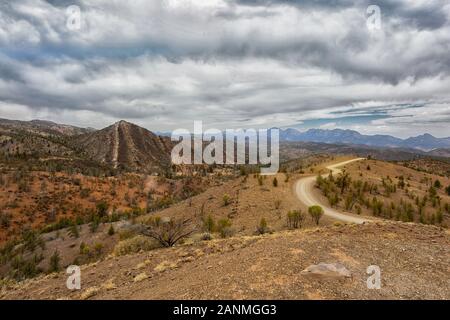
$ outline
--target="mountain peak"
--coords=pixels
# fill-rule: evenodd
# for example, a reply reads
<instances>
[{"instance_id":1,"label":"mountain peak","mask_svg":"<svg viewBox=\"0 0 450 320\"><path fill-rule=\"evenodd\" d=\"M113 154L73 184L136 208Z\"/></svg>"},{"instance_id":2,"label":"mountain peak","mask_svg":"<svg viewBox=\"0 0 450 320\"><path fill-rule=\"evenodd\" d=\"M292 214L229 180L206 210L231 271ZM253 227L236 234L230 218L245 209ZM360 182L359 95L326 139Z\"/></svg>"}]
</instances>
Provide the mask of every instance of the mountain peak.
<instances>
[{"instance_id":1,"label":"mountain peak","mask_svg":"<svg viewBox=\"0 0 450 320\"><path fill-rule=\"evenodd\" d=\"M92 133L84 137L81 144L87 152L94 160L112 165L116 168L123 168L141 171L152 172L159 171L162 167L167 167L170 163L171 141L166 137L160 137L148 130L132 123L121 120L110 126Z\"/></svg>"}]
</instances>

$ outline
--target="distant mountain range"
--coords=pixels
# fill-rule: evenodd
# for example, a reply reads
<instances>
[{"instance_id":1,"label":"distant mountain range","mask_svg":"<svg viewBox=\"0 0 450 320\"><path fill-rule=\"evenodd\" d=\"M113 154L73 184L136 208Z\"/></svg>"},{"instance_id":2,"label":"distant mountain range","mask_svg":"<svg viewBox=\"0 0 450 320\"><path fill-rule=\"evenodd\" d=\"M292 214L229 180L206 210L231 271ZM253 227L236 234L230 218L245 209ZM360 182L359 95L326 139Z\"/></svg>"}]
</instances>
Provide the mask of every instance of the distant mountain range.
<instances>
[{"instance_id":1,"label":"distant mountain range","mask_svg":"<svg viewBox=\"0 0 450 320\"><path fill-rule=\"evenodd\" d=\"M116 169L151 173L164 172L171 166L170 154L174 144L165 132L153 132L126 121L121 121L100 130L89 128L83 128L40 120L24 121L0 119L0 158L9 163L23 159L28 165L53 166L64 165L69 168L77 167L81 170L112 170ZM313 129L303 132L293 129L284 129L280 131L281 146L280 150L282 161L308 153L355 154L363 156L370 155L377 158L391 160L405 160L420 157L429 157L450 158L450 138L437 138L427 134L406 139L401 139L386 135L363 135L355 131L338 129L332 130Z\"/></svg>"},{"instance_id":2,"label":"distant mountain range","mask_svg":"<svg viewBox=\"0 0 450 320\"><path fill-rule=\"evenodd\" d=\"M450 148L450 137L444 138L437 138L429 134L425 134L405 139L398 138L388 135L363 135L356 131L352 130L335 129L331 130L319 129L311 129L304 132L291 128L286 129L280 129L280 141L295 141L312 142L329 143L350 144L372 146L377 147L400 148L410 148L424 151L428 151L440 148Z\"/></svg>"}]
</instances>

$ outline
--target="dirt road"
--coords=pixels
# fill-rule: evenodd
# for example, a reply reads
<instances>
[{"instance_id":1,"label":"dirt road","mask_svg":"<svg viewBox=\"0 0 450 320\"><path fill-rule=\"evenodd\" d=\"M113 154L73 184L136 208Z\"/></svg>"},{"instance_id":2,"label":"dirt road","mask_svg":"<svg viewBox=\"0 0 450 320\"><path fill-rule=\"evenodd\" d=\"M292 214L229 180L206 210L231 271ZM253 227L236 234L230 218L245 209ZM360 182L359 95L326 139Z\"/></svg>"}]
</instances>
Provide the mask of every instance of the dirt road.
<instances>
[{"instance_id":1,"label":"dirt road","mask_svg":"<svg viewBox=\"0 0 450 320\"><path fill-rule=\"evenodd\" d=\"M320 205L324 210L324 214L328 216L341 221L354 223L359 224L370 221L369 219L362 218L338 211L334 209L329 207L328 204L321 203L315 196L313 192L316 179L316 176L310 176L298 180L295 187L296 194L299 199L303 203L308 206L316 205ZM331 170L332 174L337 174L342 171L338 168L352 162L362 160L365 158L357 158L328 166L327 165L327 169Z\"/></svg>"}]
</instances>

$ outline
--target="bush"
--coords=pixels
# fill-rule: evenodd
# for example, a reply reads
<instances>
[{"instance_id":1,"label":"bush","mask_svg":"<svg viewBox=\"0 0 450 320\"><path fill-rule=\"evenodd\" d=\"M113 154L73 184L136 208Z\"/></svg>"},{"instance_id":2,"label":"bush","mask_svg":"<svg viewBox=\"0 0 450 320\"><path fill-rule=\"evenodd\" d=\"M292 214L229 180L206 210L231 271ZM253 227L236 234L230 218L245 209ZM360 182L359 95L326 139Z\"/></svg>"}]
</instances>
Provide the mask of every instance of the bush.
<instances>
[{"instance_id":1,"label":"bush","mask_svg":"<svg viewBox=\"0 0 450 320\"><path fill-rule=\"evenodd\" d=\"M228 194L224 194L223 197L223 205L226 206L230 204L230 196Z\"/></svg>"},{"instance_id":2,"label":"bush","mask_svg":"<svg viewBox=\"0 0 450 320\"><path fill-rule=\"evenodd\" d=\"M210 233L214 232L216 228L215 222L212 216L210 215L209 215L205 218L203 218L203 231Z\"/></svg>"},{"instance_id":3,"label":"bush","mask_svg":"<svg viewBox=\"0 0 450 320\"><path fill-rule=\"evenodd\" d=\"M442 186L441 182L439 180L435 180L434 185L434 186L436 189L440 189Z\"/></svg>"},{"instance_id":4,"label":"bush","mask_svg":"<svg viewBox=\"0 0 450 320\"><path fill-rule=\"evenodd\" d=\"M108 230L108 235L111 236L115 234L115 231L113 225L111 224Z\"/></svg>"},{"instance_id":5,"label":"bush","mask_svg":"<svg viewBox=\"0 0 450 320\"><path fill-rule=\"evenodd\" d=\"M68 232L69 232L69 235L74 238L79 238L79 233L78 226L75 224L71 226Z\"/></svg>"},{"instance_id":6,"label":"bush","mask_svg":"<svg viewBox=\"0 0 450 320\"><path fill-rule=\"evenodd\" d=\"M267 221L266 222L265 218L261 218L261 219L258 226L257 225L256 232L257 234L261 235L269 232L270 230L268 226Z\"/></svg>"},{"instance_id":7,"label":"bush","mask_svg":"<svg viewBox=\"0 0 450 320\"><path fill-rule=\"evenodd\" d=\"M101 218L107 215L107 212L109 207L106 201L100 201L100 202L96 204L96 207L97 215Z\"/></svg>"},{"instance_id":8,"label":"bush","mask_svg":"<svg viewBox=\"0 0 450 320\"><path fill-rule=\"evenodd\" d=\"M90 249L88 245L86 245L83 241L80 245L80 254L85 255L89 255L90 253Z\"/></svg>"},{"instance_id":9,"label":"bush","mask_svg":"<svg viewBox=\"0 0 450 320\"><path fill-rule=\"evenodd\" d=\"M317 205L313 205L315 206L310 206L308 209L308 211L312 219L316 224L317 225L319 225L319 222L324 212L322 207L321 207Z\"/></svg>"},{"instance_id":10,"label":"bush","mask_svg":"<svg viewBox=\"0 0 450 320\"><path fill-rule=\"evenodd\" d=\"M97 230L99 226L100 221L99 220L98 216L95 216L92 221L89 225L91 233L95 233Z\"/></svg>"},{"instance_id":11,"label":"bush","mask_svg":"<svg viewBox=\"0 0 450 320\"><path fill-rule=\"evenodd\" d=\"M272 180L274 181L272 182L274 187L277 187L278 185L278 181L276 177Z\"/></svg>"},{"instance_id":12,"label":"bush","mask_svg":"<svg viewBox=\"0 0 450 320\"><path fill-rule=\"evenodd\" d=\"M190 219L171 219L173 218L165 219L157 216L149 218L145 223L147 229L143 231L143 234L152 238L158 241L162 246L166 247L170 247L174 245L181 240L191 235L195 230L195 226L193 226Z\"/></svg>"},{"instance_id":13,"label":"bush","mask_svg":"<svg viewBox=\"0 0 450 320\"><path fill-rule=\"evenodd\" d=\"M5 213L1 212L0 215L0 228L6 229L10 227L12 218L12 215L9 213Z\"/></svg>"},{"instance_id":14,"label":"bush","mask_svg":"<svg viewBox=\"0 0 450 320\"><path fill-rule=\"evenodd\" d=\"M450 185L448 186L447 186L445 190L448 196L449 195L450 197Z\"/></svg>"},{"instance_id":15,"label":"bush","mask_svg":"<svg viewBox=\"0 0 450 320\"><path fill-rule=\"evenodd\" d=\"M127 254L136 253L141 251L149 251L158 248L159 244L154 240L142 235L137 235L137 236L121 241L116 245L113 251L116 256L127 255Z\"/></svg>"},{"instance_id":16,"label":"bush","mask_svg":"<svg viewBox=\"0 0 450 320\"><path fill-rule=\"evenodd\" d=\"M200 238L203 241L208 241L212 239L212 237L210 233L208 232L206 232L202 234Z\"/></svg>"},{"instance_id":17,"label":"bush","mask_svg":"<svg viewBox=\"0 0 450 320\"><path fill-rule=\"evenodd\" d=\"M300 228L301 228L303 220L304 220L304 214L300 211L302 210L292 210L294 211L289 211L287 214L287 224L289 228L295 228L293 229Z\"/></svg>"},{"instance_id":18,"label":"bush","mask_svg":"<svg viewBox=\"0 0 450 320\"><path fill-rule=\"evenodd\" d=\"M232 224L230 219L226 218L222 219L220 219L217 224L217 230L222 238L224 238L228 237L232 235L232 231L231 226Z\"/></svg>"},{"instance_id":19,"label":"bush","mask_svg":"<svg viewBox=\"0 0 450 320\"><path fill-rule=\"evenodd\" d=\"M20 281L25 279L34 277L43 271L37 265L42 261L43 257L42 255L34 255L30 260L26 260L20 255L14 258L11 263L11 267L10 276L15 279Z\"/></svg>"},{"instance_id":20,"label":"bush","mask_svg":"<svg viewBox=\"0 0 450 320\"><path fill-rule=\"evenodd\" d=\"M56 249L50 258L48 271L49 273L58 272L60 269L60 261L61 259L58 251Z\"/></svg>"}]
</instances>

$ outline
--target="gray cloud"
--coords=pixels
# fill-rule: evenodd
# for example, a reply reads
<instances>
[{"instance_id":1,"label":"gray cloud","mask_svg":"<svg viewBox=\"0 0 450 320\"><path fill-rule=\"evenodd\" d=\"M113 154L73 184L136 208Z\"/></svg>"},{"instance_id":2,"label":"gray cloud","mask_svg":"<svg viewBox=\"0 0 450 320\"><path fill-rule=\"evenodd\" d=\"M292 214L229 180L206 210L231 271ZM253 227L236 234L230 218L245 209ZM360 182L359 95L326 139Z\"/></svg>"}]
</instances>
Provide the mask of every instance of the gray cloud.
<instances>
[{"instance_id":1,"label":"gray cloud","mask_svg":"<svg viewBox=\"0 0 450 320\"><path fill-rule=\"evenodd\" d=\"M341 115L335 111L345 108L371 113L375 105L382 106L389 117L373 124L373 130L391 123L413 127L397 119L407 117L397 113L420 101L417 114L431 106L437 110L448 110L450 81L449 28L450 5L442 1L411 3L404 1L378 1L382 14L382 29L371 33L366 27L366 9L369 1L302 1L212 0L207 2L190 0L136 1L131 4L121 1L94 0L65 1L20 0L0 5L0 115L17 117L48 116L57 120L82 125L101 126L121 118L132 120L152 129L172 129L199 119L216 126L239 126L243 123L258 126L289 125L298 120ZM77 3L82 9L82 28L78 32L66 29L66 7ZM429 118L429 123L439 122L438 118ZM441 123L448 123L448 118L442 117ZM441 133L450 135L448 128Z\"/></svg>"}]
</instances>

